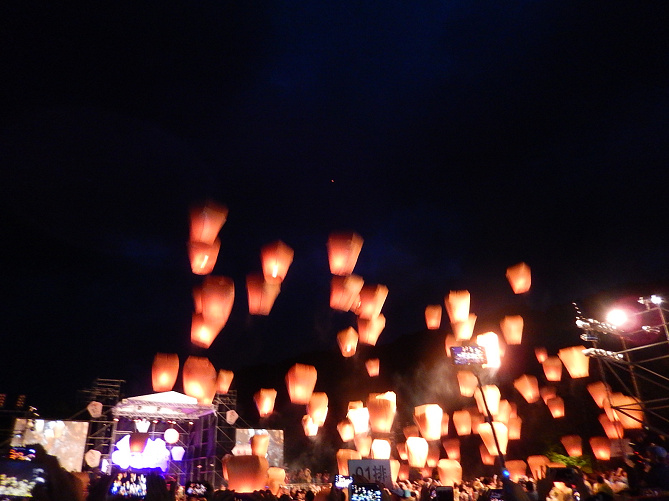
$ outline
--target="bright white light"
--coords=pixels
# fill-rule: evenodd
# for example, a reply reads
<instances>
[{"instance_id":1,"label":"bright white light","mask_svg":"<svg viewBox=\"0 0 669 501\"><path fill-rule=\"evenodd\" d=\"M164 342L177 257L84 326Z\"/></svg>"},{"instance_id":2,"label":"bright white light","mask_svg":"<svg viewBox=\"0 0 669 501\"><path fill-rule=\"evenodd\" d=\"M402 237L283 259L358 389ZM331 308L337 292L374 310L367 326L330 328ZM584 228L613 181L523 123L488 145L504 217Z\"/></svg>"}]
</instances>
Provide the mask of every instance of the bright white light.
<instances>
[{"instance_id":1,"label":"bright white light","mask_svg":"<svg viewBox=\"0 0 669 501\"><path fill-rule=\"evenodd\" d=\"M663 298L659 296L655 295L651 295L650 299L653 304L658 305L662 303L663 302Z\"/></svg>"},{"instance_id":2,"label":"bright white light","mask_svg":"<svg viewBox=\"0 0 669 501\"><path fill-rule=\"evenodd\" d=\"M613 309L607 314L606 318L607 322L617 327L624 325L628 320L628 316L626 312L622 310L618 309Z\"/></svg>"}]
</instances>

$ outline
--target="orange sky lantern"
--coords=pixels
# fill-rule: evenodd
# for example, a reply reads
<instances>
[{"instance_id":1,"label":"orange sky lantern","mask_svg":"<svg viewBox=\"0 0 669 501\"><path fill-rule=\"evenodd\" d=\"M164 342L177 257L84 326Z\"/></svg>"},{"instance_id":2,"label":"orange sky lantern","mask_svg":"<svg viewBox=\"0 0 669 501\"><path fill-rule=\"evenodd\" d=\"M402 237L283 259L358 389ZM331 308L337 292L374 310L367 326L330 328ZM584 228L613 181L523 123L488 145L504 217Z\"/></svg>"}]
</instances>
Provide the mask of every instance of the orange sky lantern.
<instances>
[{"instance_id":1,"label":"orange sky lantern","mask_svg":"<svg viewBox=\"0 0 669 501\"><path fill-rule=\"evenodd\" d=\"M194 313L192 314L191 333L191 343L199 347L208 349L219 333L218 327L207 323L201 314Z\"/></svg>"},{"instance_id":2,"label":"orange sky lantern","mask_svg":"<svg viewBox=\"0 0 669 501\"><path fill-rule=\"evenodd\" d=\"M564 417L565 413L565 408L563 399L557 396L549 399L546 404L550 411L553 418L559 418Z\"/></svg>"},{"instance_id":3,"label":"orange sky lantern","mask_svg":"<svg viewBox=\"0 0 669 501\"><path fill-rule=\"evenodd\" d=\"M275 301L280 291L280 283L267 283L262 275L263 274L253 273L246 276L246 281L249 312L252 315L269 315Z\"/></svg>"},{"instance_id":4,"label":"orange sky lantern","mask_svg":"<svg viewBox=\"0 0 669 501\"><path fill-rule=\"evenodd\" d=\"M449 293L445 298L445 305L451 324L460 322L464 322L468 320L470 311L470 293L466 290L461 290L457 291L450 291Z\"/></svg>"},{"instance_id":5,"label":"orange sky lantern","mask_svg":"<svg viewBox=\"0 0 669 501\"><path fill-rule=\"evenodd\" d=\"M471 416L469 412L465 410L458 410L453 412L453 423L456 430L458 436L466 436L471 434Z\"/></svg>"},{"instance_id":6,"label":"orange sky lantern","mask_svg":"<svg viewBox=\"0 0 669 501\"><path fill-rule=\"evenodd\" d=\"M528 466L526 462L522 460L506 460L506 467L509 472L511 481L516 482L522 477L525 477L527 473L527 468Z\"/></svg>"},{"instance_id":7,"label":"orange sky lantern","mask_svg":"<svg viewBox=\"0 0 669 501\"><path fill-rule=\"evenodd\" d=\"M171 391L173 388L177 379L180 365L178 354L172 353L157 353L154 358L152 369L152 387L155 392L162 392Z\"/></svg>"},{"instance_id":8,"label":"orange sky lantern","mask_svg":"<svg viewBox=\"0 0 669 501\"><path fill-rule=\"evenodd\" d=\"M334 232L329 235L327 246L330 271L334 275L348 275L352 273L362 248L364 240L361 236L354 232Z\"/></svg>"},{"instance_id":9,"label":"orange sky lantern","mask_svg":"<svg viewBox=\"0 0 669 501\"><path fill-rule=\"evenodd\" d=\"M502 423L494 421L491 423L485 422L480 424L478 427L478 432L489 453L494 456L498 456L499 454L493 435L492 429L494 428L500 450L502 455L506 454L508 442L508 427Z\"/></svg>"},{"instance_id":10,"label":"orange sky lantern","mask_svg":"<svg viewBox=\"0 0 669 501\"><path fill-rule=\"evenodd\" d=\"M130 433L129 443L130 451L134 453L143 453L146 447L148 439L150 438L150 433L134 432Z\"/></svg>"},{"instance_id":11,"label":"orange sky lantern","mask_svg":"<svg viewBox=\"0 0 669 501\"><path fill-rule=\"evenodd\" d=\"M582 438L578 435L566 435L561 438L561 442L565 449L568 455L572 457L577 457L582 455Z\"/></svg>"},{"instance_id":12,"label":"orange sky lantern","mask_svg":"<svg viewBox=\"0 0 669 501\"><path fill-rule=\"evenodd\" d=\"M560 381L562 376L562 368L563 366L561 360L556 356L548 356L542 364L545 376L547 380L553 382Z\"/></svg>"},{"instance_id":13,"label":"orange sky lantern","mask_svg":"<svg viewBox=\"0 0 669 501\"><path fill-rule=\"evenodd\" d=\"M443 414L442 408L436 404L426 404L414 407L414 419L420 430L422 437L429 441L439 440L442 435L441 432L441 426Z\"/></svg>"},{"instance_id":14,"label":"orange sky lantern","mask_svg":"<svg viewBox=\"0 0 669 501\"><path fill-rule=\"evenodd\" d=\"M442 445L446 453L448 458L460 461L460 440L457 438L444 438L442 441Z\"/></svg>"},{"instance_id":15,"label":"orange sky lantern","mask_svg":"<svg viewBox=\"0 0 669 501\"><path fill-rule=\"evenodd\" d=\"M611 421L618 421L624 429L639 429L643 428L644 415L639 400L633 397L625 395L619 392L610 394L610 399L605 399L603 407Z\"/></svg>"},{"instance_id":16,"label":"orange sky lantern","mask_svg":"<svg viewBox=\"0 0 669 501\"><path fill-rule=\"evenodd\" d=\"M390 459L391 477L392 482L397 482L401 464L399 460L394 459Z\"/></svg>"},{"instance_id":17,"label":"orange sky lantern","mask_svg":"<svg viewBox=\"0 0 669 501\"><path fill-rule=\"evenodd\" d=\"M499 403L497 412L493 416L495 421L501 422L507 424L511 414L512 410L511 406L508 400L502 398Z\"/></svg>"},{"instance_id":18,"label":"orange sky lantern","mask_svg":"<svg viewBox=\"0 0 669 501\"><path fill-rule=\"evenodd\" d=\"M200 404L212 404L216 391L217 372L211 362L206 357L201 357L189 356L184 364L182 374L184 393L189 396L196 398Z\"/></svg>"},{"instance_id":19,"label":"orange sky lantern","mask_svg":"<svg viewBox=\"0 0 669 501\"><path fill-rule=\"evenodd\" d=\"M508 440L519 440L521 437L522 419L518 416L510 416L507 426L508 428Z\"/></svg>"},{"instance_id":20,"label":"orange sky lantern","mask_svg":"<svg viewBox=\"0 0 669 501\"><path fill-rule=\"evenodd\" d=\"M397 479L405 481L409 480L409 479L411 468L408 463L401 463Z\"/></svg>"},{"instance_id":21,"label":"orange sky lantern","mask_svg":"<svg viewBox=\"0 0 669 501\"><path fill-rule=\"evenodd\" d=\"M607 437L591 437L589 441L591 448L597 460L606 461L610 460L611 456L611 440Z\"/></svg>"},{"instance_id":22,"label":"orange sky lantern","mask_svg":"<svg viewBox=\"0 0 669 501\"><path fill-rule=\"evenodd\" d=\"M375 377L379 375L380 369L380 362L378 358L374 358L376 359L368 359L365 363L366 368L369 376L371 377Z\"/></svg>"},{"instance_id":23,"label":"orange sky lantern","mask_svg":"<svg viewBox=\"0 0 669 501\"><path fill-rule=\"evenodd\" d=\"M355 355L357 347L359 337L357 331L352 327L347 327L349 328L340 331L337 335L337 340L342 356L347 358Z\"/></svg>"},{"instance_id":24,"label":"orange sky lantern","mask_svg":"<svg viewBox=\"0 0 669 501\"><path fill-rule=\"evenodd\" d=\"M528 466L533 477L535 481L544 478L546 473L546 469L550 461L548 457L544 455L530 455L527 459Z\"/></svg>"},{"instance_id":25,"label":"orange sky lantern","mask_svg":"<svg viewBox=\"0 0 669 501\"><path fill-rule=\"evenodd\" d=\"M401 442L396 444L396 448L397 450L398 456L401 460L406 461L408 460L408 455L406 447L406 442Z\"/></svg>"},{"instance_id":26,"label":"orange sky lantern","mask_svg":"<svg viewBox=\"0 0 669 501\"><path fill-rule=\"evenodd\" d=\"M585 347L581 345L560 349L558 353L558 356L563 363L572 378L583 378L589 376L589 363L590 357L584 354Z\"/></svg>"},{"instance_id":27,"label":"orange sky lantern","mask_svg":"<svg viewBox=\"0 0 669 501\"><path fill-rule=\"evenodd\" d=\"M222 370L222 369L218 371L217 377L216 388L217 386L216 392L222 394L227 394L234 376L234 372L227 370Z\"/></svg>"},{"instance_id":28,"label":"orange sky lantern","mask_svg":"<svg viewBox=\"0 0 669 501\"><path fill-rule=\"evenodd\" d=\"M360 319L371 319L379 316L388 294L388 288L384 285L363 285L363 286L360 292L360 304L357 313Z\"/></svg>"},{"instance_id":29,"label":"orange sky lantern","mask_svg":"<svg viewBox=\"0 0 669 501\"><path fill-rule=\"evenodd\" d=\"M454 346L459 346L460 344L456 339L454 335L452 334L447 334L445 338L445 351L448 357L452 356L450 348Z\"/></svg>"},{"instance_id":30,"label":"orange sky lantern","mask_svg":"<svg viewBox=\"0 0 669 501\"><path fill-rule=\"evenodd\" d=\"M427 457L429 448L428 443L423 437L409 437L406 441L406 446L408 462L411 467L418 468L423 468L427 461Z\"/></svg>"},{"instance_id":31,"label":"orange sky lantern","mask_svg":"<svg viewBox=\"0 0 669 501\"><path fill-rule=\"evenodd\" d=\"M295 404L300 404L307 405L313 393L317 378L317 372L315 367L299 363L292 366L288 371L285 378L288 391L291 402Z\"/></svg>"},{"instance_id":32,"label":"orange sky lantern","mask_svg":"<svg viewBox=\"0 0 669 501\"><path fill-rule=\"evenodd\" d=\"M458 460L449 457L449 459L443 459L439 460L437 467L439 474L440 483L445 486L452 486L462 484L462 467Z\"/></svg>"},{"instance_id":33,"label":"orange sky lantern","mask_svg":"<svg viewBox=\"0 0 669 501\"><path fill-rule=\"evenodd\" d=\"M204 280L197 294L199 298L196 303L196 313L201 313L206 322L211 325L216 327L219 331L226 325L234 302L235 292L234 284L233 280L227 277L217 276L208 276ZM197 308L197 303L199 303L200 309Z\"/></svg>"},{"instance_id":34,"label":"orange sky lantern","mask_svg":"<svg viewBox=\"0 0 669 501\"><path fill-rule=\"evenodd\" d=\"M377 315L379 316L367 319L359 317L357 321L358 328L359 342L365 344L374 346L376 343L386 324L386 317L382 314Z\"/></svg>"},{"instance_id":35,"label":"orange sky lantern","mask_svg":"<svg viewBox=\"0 0 669 501\"><path fill-rule=\"evenodd\" d=\"M521 344L523 331L524 321L522 316L518 315L514 315L512 316L505 316L500 323L501 330L507 345L517 345Z\"/></svg>"},{"instance_id":36,"label":"orange sky lantern","mask_svg":"<svg viewBox=\"0 0 669 501\"><path fill-rule=\"evenodd\" d=\"M390 459L391 451L391 446L390 442L386 439L373 439L371 446L371 457L374 459Z\"/></svg>"},{"instance_id":37,"label":"orange sky lantern","mask_svg":"<svg viewBox=\"0 0 669 501\"><path fill-rule=\"evenodd\" d=\"M488 409L492 415L497 414L501 397L500 389L495 385L483 385L482 388L476 388L474 395L478 409L481 414L487 415ZM485 403L483 398L485 395ZM485 405L487 403L487 410Z\"/></svg>"},{"instance_id":38,"label":"orange sky lantern","mask_svg":"<svg viewBox=\"0 0 669 501\"><path fill-rule=\"evenodd\" d=\"M267 454L270 439L269 434L265 433L254 434L250 439L251 453L258 456L265 457Z\"/></svg>"},{"instance_id":39,"label":"orange sky lantern","mask_svg":"<svg viewBox=\"0 0 669 501\"><path fill-rule=\"evenodd\" d=\"M426 468L432 468L436 467L440 456L440 448L438 442L428 442L428 453L426 461ZM427 476L431 476L432 472L430 471Z\"/></svg>"},{"instance_id":40,"label":"orange sky lantern","mask_svg":"<svg viewBox=\"0 0 669 501\"><path fill-rule=\"evenodd\" d=\"M347 449L339 449L336 454L337 465L338 467L338 471L340 475L349 475L348 462L350 460L357 460L362 459L361 454L357 450Z\"/></svg>"},{"instance_id":41,"label":"orange sky lantern","mask_svg":"<svg viewBox=\"0 0 669 501\"><path fill-rule=\"evenodd\" d=\"M268 490L277 498L280 494L282 485L285 484L286 472L284 468L278 467L269 467L267 473L267 482Z\"/></svg>"},{"instance_id":42,"label":"orange sky lantern","mask_svg":"<svg viewBox=\"0 0 669 501\"><path fill-rule=\"evenodd\" d=\"M545 347L538 347L536 348L535 349L535 355L537 359L537 360L541 365L545 361L548 355L547 356L547 351Z\"/></svg>"},{"instance_id":43,"label":"orange sky lantern","mask_svg":"<svg viewBox=\"0 0 669 501\"><path fill-rule=\"evenodd\" d=\"M499 368L501 365L501 359L502 355L498 335L493 332L488 332L476 336L476 344L485 348L487 362L482 367L495 368Z\"/></svg>"},{"instance_id":44,"label":"orange sky lantern","mask_svg":"<svg viewBox=\"0 0 669 501\"><path fill-rule=\"evenodd\" d=\"M390 391L382 394L372 393L368 397L367 404L367 408L369 412L369 420L372 431L376 433L390 433L395 415L396 411L396 394Z\"/></svg>"},{"instance_id":45,"label":"orange sky lantern","mask_svg":"<svg viewBox=\"0 0 669 501\"><path fill-rule=\"evenodd\" d=\"M305 436L310 437L315 437L318 433L319 428L318 424L314 422L311 416L307 414L303 416L302 420L302 424Z\"/></svg>"},{"instance_id":46,"label":"orange sky lantern","mask_svg":"<svg viewBox=\"0 0 669 501\"><path fill-rule=\"evenodd\" d=\"M598 407L603 409L605 399L610 392L610 388L607 384L602 381L597 381L587 385L587 389L590 394Z\"/></svg>"},{"instance_id":47,"label":"orange sky lantern","mask_svg":"<svg viewBox=\"0 0 669 501\"><path fill-rule=\"evenodd\" d=\"M213 202L207 202L206 204L194 207L190 211L190 242L202 242L212 244L216 239L222 227L226 222L228 214L228 209L226 206L217 204Z\"/></svg>"},{"instance_id":48,"label":"orange sky lantern","mask_svg":"<svg viewBox=\"0 0 669 501\"><path fill-rule=\"evenodd\" d=\"M262 246L261 252L261 256L263 275L266 282L275 284L283 282L289 268L292 263L294 255L294 250L280 240Z\"/></svg>"},{"instance_id":49,"label":"orange sky lantern","mask_svg":"<svg viewBox=\"0 0 669 501\"><path fill-rule=\"evenodd\" d=\"M416 425L409 425L404 427L403 428L403 432L405 439L411 436L420 436L420 430L418 426Z\"/></svg>"},{"instance_id":50,"label":"orange sky lantern","mask_svg":"<svg viewBox=\"0 0 669 501\"><path fill-rule=\"evenodd\" d=\"M467 409L470 414L471 418L471 425L472 425L471 429L473 434L478 434L478 428L480 424L486 421L486 417L475 407L472 407Z\"/></svg>"},{"instance_id":51,"label":"orange sky lantern","mask_svg":"<svg viewBox=\"0 0 669 501\"><path fill-rule=\"evenodd\" d=\"M277 390L263 388L254 394L254 398L260 417L265 417L269 416L273 412L275 400L277 395Z\"/></svg>"},{"instance_id":52,"label":"orange sky lantern","mask_svg":"<svg viewBox=\"0 0 669 501\"><path fill-rule=\"evenodd\" d=\"M623 438L624 434L624 429L619 421L613 421L605 414L598 415L598 419L604 431L608 438L613 440Z\"/></svg>"},{"instance_id":53,"label":"orange sky lantern","mask_svg":"<svg viewBox=\"0 0 669 501\"><path fill-rule=\"evenodd\" d=\"M322 392L313 392L307 405L307 413L315 424L319 427L323 426L328 412L328 397L326 393Z\"/></svg>"},{"instance_id":54,"label":"orange sky lantern","mask_svg":"<svg viewBox=\"0 0 669 501\"><path fill-rule=\"evenodd\" d=\"M359 434L354 437L354 442L356 449L360 454L364 458L368 458L371 453L371 447L373 439L370 435L366 434Z\"/></svg>"},{"instance_id":55,"label":"orange sky lantern","mask_svg":"<svg viewBox=\"0 0 669 501\"><path fill-rule=\"evenodd\" d=\"M228 489L240 493L252 493L259 490L264 490L266 485L267 474L269 467L267 458L254 455L247 455L245 456L231 456L227 458L225 467L227 472L228 482Z\"/></svg>"},{"instance_id":56,"label":"orange sky lantern","mask_svg":"<svg viewBox=\"0 0 669 501\"><path fill-rule=\"evenodd\" d=\"M485 465L494 465L495 461L495 456L491 455L487 448L485 444L480 444L479 446L479 450L482 462Z\"/></svg>"},{"instance_id":57,"label":"orange sky lantern","mask_svg":"<svg viewBox=\"0 0 669 501\"><path fill-rule=\"evenodd\" d=\"M339 422L337 426L337 431L338 431L343 442L347 442L353 440L355 435L355 431L352 423L348 418Z\"/></svg>"},{"instance_id":58,"label":"orange sky lantern","mask_svg":"<svg viewBox=\"0 0 669 501\"><path fill-rule=\"evenodd\" d=\"M356 435L362 433L366 433L370 428L370 417L368 408L362 406L362 402L360 402L361 406L359 407L349 407L347 414L347 418L351 421L354 427L354 431Z\"/></svg>"},{"instance_id":59,"label":"orange sky lantern","mask_svg":"<svg viewBox=\"0 0 669 501\"><path fill-rule=\"evenodd\" d=\"M330 299L330 308L343 311L349 311L358 306L360 292L364 284L364 280L360 277L356 275L351 275L347 276L333 276L331 280Z\"/></svg>"},{"instance_id":60,"label":"orange sky lantern","mask_svg":"<svg viewBox=\"0 0 669 501\"><path fill-rule=\"evenodd\" d=\"M220 242L217 238L213 243L195 242L188 242L188 253L192 272L197 275L207 275L211 273L215 267L220 249Z\"/></svg>"},{"instance_id":61,"label":"orange sky lantern","mask_svg":"<svg viewBox=\"0 0 669 501\"><path fill-rule=\"evenodd\" d=\"M442 309L441 305L428 305L425 309L425 315L426 325L427 329L432 330L440 329L442 313Z\"/></svg>"},{"instance_id":62,"label":"orange sky lantern","mask_svg":"<svg viewBox=\"0 0 669 501\"><path fill-rule=\"evenodd\" d=\"M473 334L475 324L477 319L477 315L470 313L467 318L463 321L457 322L452 322L451 325L456 341L466 341L470 340Z\"/></svg>"},{"instance_id":63,"label":"orange sky lantern","mask_svg":"<svg viewBox=\"0 0 669 501\"><path fill-rule=\"evenodd\" d=\"M522 262L507 268L506 276L512 289L515 294L522 294L530 290L531 284L531 271L529 266L525 263Z\"/></svg>"},{"instance_id":64,"label":"orange sky lantern","mask_svg":"<svg viewBox=\"0 0 669 501\"><path fill-rule=\"evenodd\" d=\"M547 405L548 400L557 396L557 390L558 389L553 386L545 386L540 388L540 394L545 404L546 403Z\"/></svg>"},{"instance_id":65,"label":"orange sky lantern","mask_svg":"<svg viewBox=\"0 0 669 501\"><path fill-rule=\"evenodd\" d=\"M457 378L461 395L465 397L473 397L478 384L478 380L476 376L472 371L466 370L458 370L457 374Z\"/></svg>"},{"instance_id":66,"label":"orange sky lantern","mask_svg":"<svg viewBox=\"0 0 669 501\"><path fill-rule=\"evenodd\" d=\"M538 385L538 381L536 377L532 375L525 374L514 380L514 386L516 389L528 403L534 403L540 398L540 394Z\"/></svg>"}]
</instances>

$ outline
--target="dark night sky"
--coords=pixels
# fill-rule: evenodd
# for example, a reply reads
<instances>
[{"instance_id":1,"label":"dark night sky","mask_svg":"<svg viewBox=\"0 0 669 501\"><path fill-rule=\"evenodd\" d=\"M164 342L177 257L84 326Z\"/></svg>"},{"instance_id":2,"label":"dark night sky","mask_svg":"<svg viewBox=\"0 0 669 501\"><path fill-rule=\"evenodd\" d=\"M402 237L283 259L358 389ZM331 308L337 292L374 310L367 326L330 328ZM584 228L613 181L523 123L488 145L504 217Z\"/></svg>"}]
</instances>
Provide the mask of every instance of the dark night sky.
<instances>
[{"instance_id":1,"label":"dark night sky","mask_svg":"<svg viewBox=\"0 0 669 501\"><path fill-rule=\"evenodd\" d=\"M631 283L668 283L666 192L669 152L668 5L665 1L625 2L530 1L488 2L441 1L205 2L9 2L0 7L2 55L0 148L4 250L0 392L29 393L39 408L55 391L66 400L97 377L128 379L138 390L149 385L151 359L158 350L188 355L192 287L201 280L190 273L186 252L188 206L207 197L228 205L231 213L221 233L222 247L215 273L235 278L237 297L231 320L207 354L225 368L237 369L251 362L334 348L337 327L349 320L328 310L329 273L325 245L330 230L353 229L366 239L356 271L369 283L384 283L391 289L384 311L389 323L379 343L422 329L424 305L440 302L450 289L470 289L475 313L520 301L539 310ZM270 318L254 318L247 315L243 276L260 269L259 248L279 238L295 249L295 259ZM533 267L534 289L522 298L514 297L503 275L506 267L523 260Z\"/></svg>"}]
</instances>

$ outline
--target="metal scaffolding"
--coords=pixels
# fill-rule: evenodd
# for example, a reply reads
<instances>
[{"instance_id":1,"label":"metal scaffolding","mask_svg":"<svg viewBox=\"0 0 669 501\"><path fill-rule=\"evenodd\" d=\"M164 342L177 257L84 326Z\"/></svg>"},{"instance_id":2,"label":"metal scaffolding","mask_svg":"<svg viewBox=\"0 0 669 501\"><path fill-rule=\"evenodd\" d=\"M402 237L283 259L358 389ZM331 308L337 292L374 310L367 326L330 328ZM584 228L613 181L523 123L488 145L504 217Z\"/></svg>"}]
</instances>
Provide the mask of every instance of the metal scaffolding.
<instances>
[{"instance_id":1,"label":"metal scaffolding","mask_svg":"<svg viewBox=\"0 0 669 501\"><path fill-rule=\"evenodd\" d=\"M91 418L89 426L86 444L86 451L94 449L100 452L103 457L107 457L111 454L113 441L112 440L112 433L114 425L114 421L112 415L112 410L117 404L122 396L121 390L124 380L108 379L97 378L93 383L92 387L88 389L80 391L84 406L93 401L100 402L103 407L101 418Z\"/></svg>"}]
</instances>

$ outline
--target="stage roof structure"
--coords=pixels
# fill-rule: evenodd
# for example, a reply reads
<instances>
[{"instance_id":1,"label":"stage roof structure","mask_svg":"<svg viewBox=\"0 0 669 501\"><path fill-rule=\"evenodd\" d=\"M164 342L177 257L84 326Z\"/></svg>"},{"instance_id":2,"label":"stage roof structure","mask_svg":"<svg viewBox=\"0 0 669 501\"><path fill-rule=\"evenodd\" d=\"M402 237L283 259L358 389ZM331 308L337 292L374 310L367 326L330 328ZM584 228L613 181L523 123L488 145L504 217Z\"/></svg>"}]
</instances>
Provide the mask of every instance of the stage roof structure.
<instances>
[{"instance_id":1,"label":"stage roof structure","mask_svg":"<svg viewBox=\"0 0 669 501\"><path fill-rule=\"evenodd\" d=\"M174 391L170 391L139 396L123 399L111 410L115 418L159 420L193 420L215 412L217 407L212 404L208 405L198 403L196 398Z\"/></svg>"}]
</instances>

